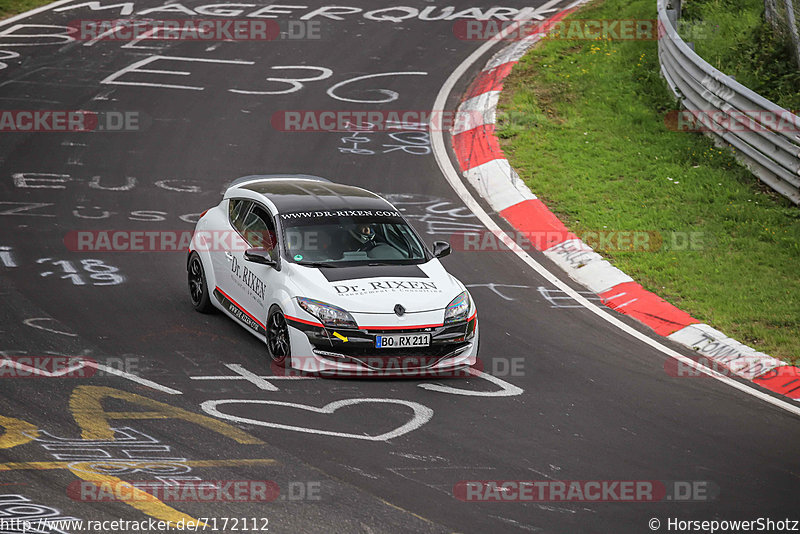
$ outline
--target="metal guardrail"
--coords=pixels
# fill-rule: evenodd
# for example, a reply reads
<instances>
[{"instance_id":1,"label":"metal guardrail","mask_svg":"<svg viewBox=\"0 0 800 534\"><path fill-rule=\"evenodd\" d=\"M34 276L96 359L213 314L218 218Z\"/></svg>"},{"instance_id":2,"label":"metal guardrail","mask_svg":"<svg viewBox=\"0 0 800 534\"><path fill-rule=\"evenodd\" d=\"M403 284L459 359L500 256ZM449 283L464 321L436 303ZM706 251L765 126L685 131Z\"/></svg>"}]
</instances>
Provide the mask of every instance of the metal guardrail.
<instances>
[{"instance_id":1,"label":"metal guardrail","mask_svg":"<svg viewBox=\"0 0 800 534\"><path fill-rule=\"evenodd\" d=\"M798 129L800 118L747 88L713 67L697 55L674 29L680 10L679 0L657 0L658 17L661 34L657 45L661 72L673 92L687 110L700 113L710 124L707 133L733 148L736 155L759 179L800 206L800 133ZM783 116L786 120L782 124L793 124L794 128L780 128L778 120ZM737 125L731 129L728 125Z\"/></svg>"}]
</instances>

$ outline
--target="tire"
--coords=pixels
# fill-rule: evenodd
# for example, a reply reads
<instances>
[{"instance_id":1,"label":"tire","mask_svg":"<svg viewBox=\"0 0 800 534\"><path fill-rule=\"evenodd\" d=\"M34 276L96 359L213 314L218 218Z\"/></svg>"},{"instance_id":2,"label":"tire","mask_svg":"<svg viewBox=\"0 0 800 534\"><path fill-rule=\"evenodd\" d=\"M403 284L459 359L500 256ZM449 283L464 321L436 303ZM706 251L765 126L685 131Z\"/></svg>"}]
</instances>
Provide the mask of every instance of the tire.
<instances>
[{"instance_id":1,"label":"tire","mask_svg":"<svg viewBox=\"0 0 800 534\"><path fill-rule=\"evenodd\" d=\"M286 367L290 366L291 358L291 346L289 338L288 324L282 311L277 305L273 305L270 309L267 319L266 329L267 351L270 358L273 363L281 367Z\"/></svg>"},{"instance_id":2,"label":"tire","mask_svg":"<svg viewBox=\"0 0 800 534\"><path fill-rule=\"evenodd\" d=\"M196 252L192 252L189 257L187 264L187 275L190 298L193 307L196 311L206 314L213 312L215 307L211 304L207 281L201 259Z\"/></svg>"}]
</instances>

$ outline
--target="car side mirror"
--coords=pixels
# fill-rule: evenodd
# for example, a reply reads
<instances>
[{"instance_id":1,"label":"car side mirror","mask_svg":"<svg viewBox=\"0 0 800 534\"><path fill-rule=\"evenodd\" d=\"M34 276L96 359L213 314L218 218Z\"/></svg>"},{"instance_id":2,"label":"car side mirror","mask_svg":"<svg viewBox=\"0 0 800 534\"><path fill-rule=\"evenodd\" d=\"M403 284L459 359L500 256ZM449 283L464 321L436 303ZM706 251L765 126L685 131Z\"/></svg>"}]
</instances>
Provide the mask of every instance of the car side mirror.
<instances>
[{"instance_id":1,"label":"car side mirror","mask_svg":"<svg viewBox=\"0 0 800 534\"><path fill-rule=\"evenodd\" d=\"M451 253L451 247L449 243L444 241L435 241L433 244L433 253L436 258L441 258L446 256Z\"/></svg>"},{"instance_id":2,"label":"car side mirror","mask_svg":"<svg viewBox=\"0 0 800 534\"><path fill-rule=\"evenodd\" d=\"M244 251L244 259L251 262L265 265L273 267L277 267L277 261L271 257L269 251L263 249L251 248Z\"/></svg>"}]
</instances>

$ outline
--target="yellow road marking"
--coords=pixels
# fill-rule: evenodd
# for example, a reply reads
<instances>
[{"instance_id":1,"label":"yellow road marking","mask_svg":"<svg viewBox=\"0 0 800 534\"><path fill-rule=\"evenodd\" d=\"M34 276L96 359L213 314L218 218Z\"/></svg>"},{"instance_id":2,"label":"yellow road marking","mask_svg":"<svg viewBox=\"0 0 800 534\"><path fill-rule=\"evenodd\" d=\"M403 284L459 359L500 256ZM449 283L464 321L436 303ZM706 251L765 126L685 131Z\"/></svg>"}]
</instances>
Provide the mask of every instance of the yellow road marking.
<instances>
[{"instance_id":1,"label":"yellow road marking","mask_svg":"<svg viewBox=\"0 0 800 534\"><path fill-rule=\"evenodd\" d=\"M123 501L127 504L151 517L176 525L181 519L185 522L193 522L203 526L202 522L167 505L150 494L137 488L133 484L113 476L93 471L90 466L95 465L136 465L136 461L105 460L87 462L20 462L0 464L0 471L25 470L43 470L66 469L83 480L93 482L97 484L108 483L116 487L127 488L131 489L131 499ZM278 462L273 459L231 459L227 460L165 461L160 463L176 463L193 467L215 467L261 465L274 465Z\"/></svg>"},{"instance_id":2,"label":"yellow road marking","mask_svg":"<svg viewBox=\"0 0 800 534\"><path fill-rule=\"evenodd\" d=\"M125 501L126 504L154 518L176 525L181 521L185 522L190 522L204 526L205 524L192 517L177 510L169 506L129 483L123 481L116 477L97 473L88 472L74 468L69 468L71 472L83 480L98 483L110 483L131 488L132 501Z\"/></svg>"},{"instance_id":3,"label":"yellow road marking","mask_svg":"<svg viewBox=\"0 0 800 534\"><path fill-rule=\"evenodd\" d=\"M83 385L76 387L70 398L70 409L75 420L82 429L83 439L104 440L114 440L114 432L111 426L111 420L170 419L180 419L198 425L242 444L264 444L261 440L229 424L207 416L198 414L142 396L108 387ZM107 399L120 399L151 411L105 412L101 402Z\"/></svg>"},{"instance_id":4,"label":"yellow road marking","mask_svg":"<svg viewBox=\"0 0 800 534\"><path fill-rule=\"evenodd\" d=\"M23 420L0 415L0 426L5 429L4 433L0 436L0 449L12 448L32 441L39 436L38 429L33 425Z\"/></svg>"},{"instance_id":5,"label":"yellow road marking","mask_svg":"<svg viewBox=\"0 0 800 534\"><path fill-rule=\"evenodd\" d=\"M82 385L75 388L70 398L69 406L75 420L82 430L82 438L86 440L115 440L115 433L111 426L111 420L170 419L180 419L202 427L242 444L264 444L261 440L227 423L160 402L143 396L108 387ZM116 460L84 462L16 462L0 464L0 471L67 469L82 480L98 483L108 483L130 487L134 500L125 503L152 517L174 525L181 521L204 525L200 521L165 504L161 500L148 498L149 494L116 477L95 471L91 466L102 465L111 466L118 465L135 467L138 461ZM13 447L30 442L39 436L38 428L24 420L0 416L0 426L5 430L0 436L0 449ZM163 461L193 467L214 467L252 465L274 465L276 460L268 459ZM105 411L102 402L108 399L122 400L136 406L143 411Z\"/></svg>"},{"instance_id":6,"label":"yellow road marking","mask_svg":"<svg viewBox=\"0 0 800 534\"><path fill-rule=\"evenodd\" d=\"M409 514L412 516L428 523L435 524L435 522L422 516L410 511L403 508L378 497L377 499L384 504L399 511Z\"/></svg>"}]
</instances>

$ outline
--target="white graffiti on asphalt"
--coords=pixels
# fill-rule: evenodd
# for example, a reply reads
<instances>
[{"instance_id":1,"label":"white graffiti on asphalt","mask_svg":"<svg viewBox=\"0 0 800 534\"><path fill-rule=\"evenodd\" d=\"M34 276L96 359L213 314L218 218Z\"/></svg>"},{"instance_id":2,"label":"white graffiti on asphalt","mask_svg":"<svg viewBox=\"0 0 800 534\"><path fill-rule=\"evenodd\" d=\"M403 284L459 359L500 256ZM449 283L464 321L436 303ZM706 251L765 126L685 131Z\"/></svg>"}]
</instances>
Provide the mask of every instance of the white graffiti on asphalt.
<instances>
[{"instance_id":1,"label":"white graffiti on asphalt","mask_svg":"<svg viewBox=\"0 0 800 534\"><path fill-rule=\"evenodd\" d=\"M406 218L421 225L425 233L432 235L444 235L449 237L453 234L479 234L483 228L469 209L463 206L457 206L453 202L443 198L426 195L398 193L388 193L381 195L401 211Z\"/></svg>"}]
</instances>

